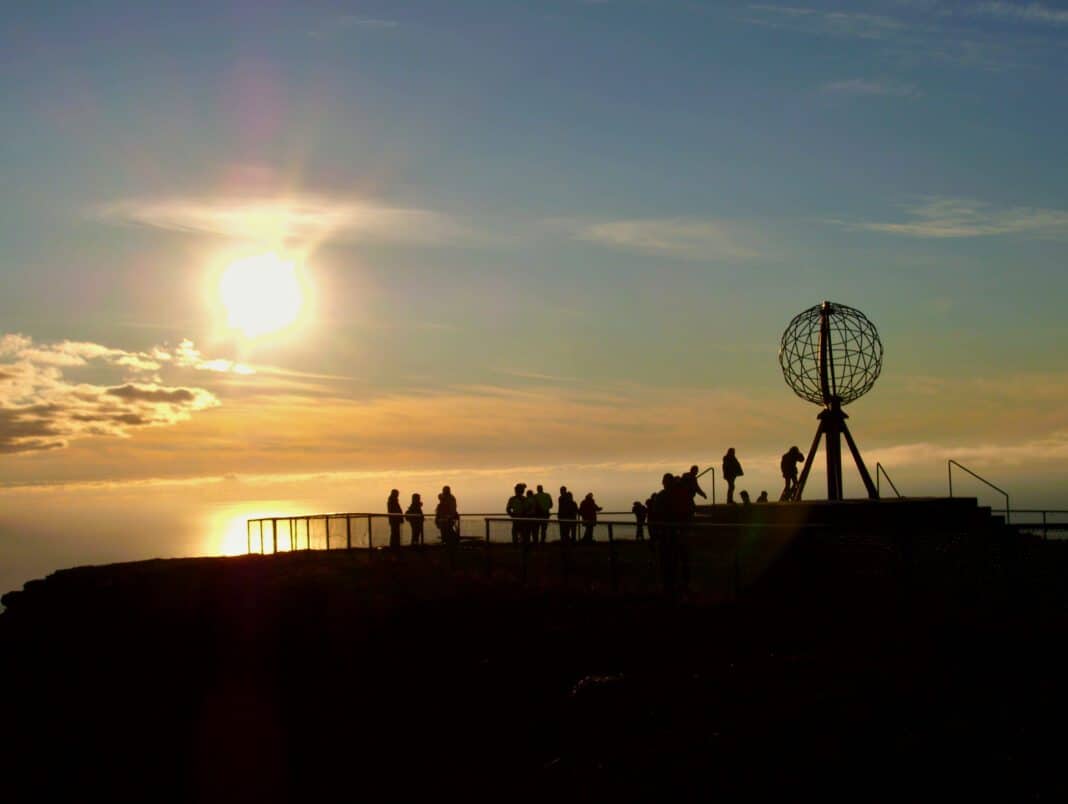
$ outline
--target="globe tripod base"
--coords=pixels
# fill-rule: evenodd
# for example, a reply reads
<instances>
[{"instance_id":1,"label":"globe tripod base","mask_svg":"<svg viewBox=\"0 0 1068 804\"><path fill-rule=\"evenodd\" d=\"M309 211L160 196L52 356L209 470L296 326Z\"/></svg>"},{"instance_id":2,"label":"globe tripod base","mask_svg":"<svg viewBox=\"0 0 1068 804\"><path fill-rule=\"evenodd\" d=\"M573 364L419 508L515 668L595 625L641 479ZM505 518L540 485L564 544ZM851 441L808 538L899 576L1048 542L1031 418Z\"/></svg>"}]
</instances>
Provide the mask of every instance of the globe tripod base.
<instances>
[{"instance_id":1,"label":"globe tripod base","mask_svg":"<svg viewBox=\"0 0 1068 804\"><path fill-rule=\"evenodd\" d=\"M837 402L833 402L818 415L819 425L800 477L789 499L796 501L801 499L815 456L822 438L826 437L826 455L828 490L828 500L843 500L843 479L841 453L841 437L844 436L870 499L879 499L878 492L845 421L848 417Z\"/></svg>"}]
</instances>

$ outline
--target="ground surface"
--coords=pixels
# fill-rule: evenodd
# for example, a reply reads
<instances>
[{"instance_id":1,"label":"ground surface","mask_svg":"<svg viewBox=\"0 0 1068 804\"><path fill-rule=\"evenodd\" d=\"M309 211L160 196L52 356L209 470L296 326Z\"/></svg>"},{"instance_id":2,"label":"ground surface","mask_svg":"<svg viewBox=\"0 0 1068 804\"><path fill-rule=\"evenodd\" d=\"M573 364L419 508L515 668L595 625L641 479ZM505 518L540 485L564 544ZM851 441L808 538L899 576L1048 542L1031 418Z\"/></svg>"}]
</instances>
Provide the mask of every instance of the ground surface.
<instances>
[{"instance_id":1,"label":"ground surface","mask_svg":"<svg viewBox=\"0 0 1068 804\"><path fill-rule=\"evenodd\" d=\"M712 794L721 799L816 796L895 800L984 794L1012 800L1063 799L1062 736L1068 714L1068 623L1059 586L1067 558L1060 545L1040 545L976 585L954 577L855 567L853 558L792 549L734 600L698 594L673 602L656 595L615 595L602 583L569 587L474 571L477 559L450 569L443 553L384 555L321 553L144 562L59 572L11 597L0 620L0 711L4 711L3 799L38 800L63 789L83 799L254 801L414 798L420 793L496 799L621 800Z\"/></svg>"}]
</instances>

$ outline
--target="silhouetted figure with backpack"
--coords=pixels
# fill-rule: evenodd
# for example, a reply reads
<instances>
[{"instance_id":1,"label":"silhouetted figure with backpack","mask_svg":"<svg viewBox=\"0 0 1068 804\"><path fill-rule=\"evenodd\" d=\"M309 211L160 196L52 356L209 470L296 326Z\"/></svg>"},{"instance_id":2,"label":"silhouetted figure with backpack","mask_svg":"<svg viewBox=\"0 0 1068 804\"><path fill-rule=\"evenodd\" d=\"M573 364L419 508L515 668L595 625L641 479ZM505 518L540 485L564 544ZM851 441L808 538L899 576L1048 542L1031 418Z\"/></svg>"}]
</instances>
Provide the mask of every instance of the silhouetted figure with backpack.
<instances>
[{"instance_id":1,"label":"silhouetted figure with backpack","mask_svg":"<svg viewBox=\"0 0 1068 804\"><path fill-rule=\"evenodd\" d=\"M424 541L423 531L424 525L423 506L420 493L413 493L411 497L411 501L406 513L406 518L411 530L411 545L422 545Z\"/></svg>"},{"instance_id":2,"label":"silhouetted figure with backpack","mask_svg":"<svg viewBox=\"0 0 1068 804\"><path fill-rule=\"evenodd\" d=\"M645 538L645 524L647 519L648 511L647 507L639 501L634 501L632 507L632 512L635 517L636 522L635 541L643 541Z\"/></svg>"},{"instance_id":3,"label":"silhouetted figure with backpack","mask_svg":"<svg viewBox=\"0 0 1068 804\"><path fill-rule=\"evenodd\" d=\"M542 485L538 484L537 491L534 496L535 503L533 516L542 521L531 524L537 528L540 538L540 543L545 543L547 535L548 526L548 522L553 504L551 495L545 492Z\"/></svg>"},{"instance_id":4,"label":"silhouetted figure with backpack","mask_svg":"<svg viewBox=\"0 0 1068 804\"><path fill-rule=\"evenodd\" d=\"M735 448L731 447L723 457L722 466L722 473L727 485L727 504L734 504L733 494L734 495L735 480L744 474L740 463L735 455Z\"/></svg>"},{"instance_id":5,"label":"silhouetted figure with backpack","mask_svg":"<svg viewBox=\"0 0 1068 804\"><path fill-rule=\"evenodd\" d=\"M435 511L435 522L441 535L442 544L453 545L458 542L458 507L456 499L452 494L450 487L446 485L438 496L439 502Z\"/></svg>"},{"instance_id":6,"label":"silhouetted figure with backpack","mask_svg":"<svg viewBox=\"0 0 1068 804\"><path fill-rule=\"evenodd\" d=\"M400 530L404 520L403 514L403 510L399 501L399 490L392 488L387 503L387 511L389 515L388 519L390 532L389 544L390 548L400 548Z\"/></svg>"},{"instance_id":7,"label":"silhouetted figure with backpack","mask_svg":"<svg viewBox=\"0 0 1068 804\"><path fill-rule=\"evenodd\" d=\"M758 503L765 503L769 502L768 493L766 490L762 490L759 495L756 501Z\"/></svg>"},{"instance_id":8,"label":"silhouetted figure with backpack","mask_svg":"<svg viewBox=\"0 0 1068 804\"><path fill-rule=\"evenodd\" d=\"M587 493L579 507L579 511L584 527L583 542L594 542L594 531L597 520L597 513L603 509L596 504L592 493Z\"/></svg>"},{"instance_id":9,"label":"silhouetted figure with backpack","mask_svg":"<svg viewBox=\"0 0 1068 804\"><path fill-rule=\"evenodd\" d=\"M784 488L780 500L784 501L792 499L796 493L798 482L798 469L797 464L804 461L805 457L797 446L792 446L789 451L782 456L780 463L781 472L784 479Z\"/></svg>"}]
</instances>

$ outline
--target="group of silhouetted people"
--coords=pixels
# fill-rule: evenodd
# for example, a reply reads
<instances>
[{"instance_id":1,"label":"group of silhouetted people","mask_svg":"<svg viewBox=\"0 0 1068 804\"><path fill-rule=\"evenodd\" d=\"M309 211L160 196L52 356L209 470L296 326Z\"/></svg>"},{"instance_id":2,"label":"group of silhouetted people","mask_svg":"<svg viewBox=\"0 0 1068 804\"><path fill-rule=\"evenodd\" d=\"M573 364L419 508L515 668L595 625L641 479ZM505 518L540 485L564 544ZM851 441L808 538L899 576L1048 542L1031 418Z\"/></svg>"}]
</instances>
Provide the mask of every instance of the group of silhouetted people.
<instances>
[{"instance_id":1,"label":"group of silhouetted people","mask_svg":"<svg viewBox=\"0 0 1068 804\"><path fill-rule=\"evenodd\" d=\"M651 539L674 538L679 528L692 520L696 510L696 497L708 498L699 483L700 468L695 465L682 475L664 474L661 487L644 502L635 501L630 509L635 518L635 539L644 542L647 529ZM554 501L540 484L533 491L524 483L517 483L505 509L512 522L512 541L517 544L532 545L546 542ZM602 510L591 493L587 493L579 503L565 485L561 486L556 506L561 541L577 543L579 524L583 527L581 542L593 542L598 513ZM392 489L387 502L387 511L390 530L389 547L401 547L401 526L406 520L411 530L411 545L424 544L424 516L421 494L413 493L407 510L401 506L399 489ZM433 514L442 544L453 545L459 542L459 517L456 500L449 486L444 486ZM794 499L798 488L798 464L805 461L805 456L796 445L781 457L780 468L785 482L780 501ZM727 504L734 504L735 482L745 474L732 446L722 458L722 474L727 486ZM742 489L738 494L744 506L751 503L750 494ZM762 491L755 502L769 502L767 491Z\"/></svg>"},{"instance_id":2,"label":"group of silhouetted people","mask_svg":"<svg viewBox=\"0 0 1068 804\"><path fill-rule=\"evenodd\" d=\"M424 522L423 503L420 493L413 493L407 510L403 510L399 497L400 491L392 488L387 503L387 509L390 532L389 547L398 549L401 545L401 526L407 520L411 530L411 545L422 545L424 541ZM450 486L446 485L438 495L438 502L434 514L434 521L440 535L441 542L445 544L456 544L459 538L459 519L457 501L451 492Z\"/></svg>"},{"instance_id":3,"label":"group of silhouetted people","mask_svg":"<svg viewBox=\"0 0 1068 804\"><path fill-rule=\"evenodd\" d=\"M805 456L797 446L793 446L780 458L780 469L785 484L779 500L784 502L795 498L798 488L798 464L805 461ZM735 448L731 447L723 457L721 469L723 477L727 485L727 504L734 504L735 481L745 473L735 453ZM750 495L745 489L738 493L743 505L751 503ZM755 502L762 503L769 502L768 491L762 491Z\"/></svg>"},{"instance_id":4,"label":"group of silhouetted people","mask_svg":"<svg viewBox=\"0 0 1068 804\"><path fill-rule=\"evenodd\" d=\"M507 501L506 512L512 519L512 542L519 544L545 544L553 503L552 496L540 485L536 485L536 491L529 489L525 483L516 483L514 493ZM565 486L561 486L557 504L557 514L560 530L560 539L565 542L576 542L579 522L584 526L582 541L587 542L593 541L598 512L603 509L595 502L592 492L585 495L581 503L576 503L572 492Z\"/></svg>"}]
</instances>

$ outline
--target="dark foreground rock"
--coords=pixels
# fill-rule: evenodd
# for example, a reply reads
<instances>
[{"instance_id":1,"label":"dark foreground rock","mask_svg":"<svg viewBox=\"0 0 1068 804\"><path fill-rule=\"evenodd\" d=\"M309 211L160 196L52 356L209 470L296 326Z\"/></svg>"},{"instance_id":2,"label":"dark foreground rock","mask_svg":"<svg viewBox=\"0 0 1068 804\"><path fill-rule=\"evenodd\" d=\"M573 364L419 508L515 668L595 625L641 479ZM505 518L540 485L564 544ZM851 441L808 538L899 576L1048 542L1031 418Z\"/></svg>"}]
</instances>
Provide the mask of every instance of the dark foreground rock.
<instances>
[{"instance_id":1,"label":"dark foreground rock","mask_svg":"<svg viewBox=\"0 0 1068 804\"><path fill-rule=\"evenodd\" d=\"M414 799L421 796L561 800L829 798L890 800L992 796L1005 800L1063 800L1062 735L1068 719L1068 631L1060 585L1066 555L1053 544L978 595L916 577L851 575L842 568L791 554L737 601L715 603L521 585L510 578L449 571L435 551L391 557L336 553L158 561L61 571L7 598L0 626L3 800L273 801Z\"/></svg>"}]
</instances>

